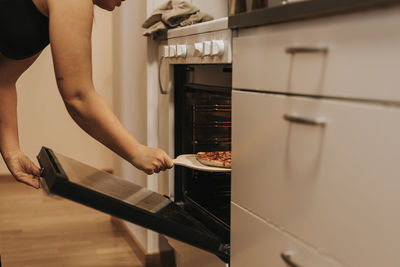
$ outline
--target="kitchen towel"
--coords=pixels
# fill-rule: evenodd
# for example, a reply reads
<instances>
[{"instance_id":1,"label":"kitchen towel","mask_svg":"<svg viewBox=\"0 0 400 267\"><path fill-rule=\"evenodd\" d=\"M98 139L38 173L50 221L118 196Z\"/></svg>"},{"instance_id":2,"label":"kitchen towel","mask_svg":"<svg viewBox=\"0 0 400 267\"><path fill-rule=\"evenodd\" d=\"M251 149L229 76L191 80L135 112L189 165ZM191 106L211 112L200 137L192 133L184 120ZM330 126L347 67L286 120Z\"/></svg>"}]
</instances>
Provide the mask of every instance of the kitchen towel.
<instances>
[{"instance_id":1,"label":"kitchen towel","mask_svg":"<svg viewBox=\"0 0 400 267\"><path fill-rule=\"evenodd\" d=\"M188 18L179 23L181 27L186 26L194 24L208 21L213 20L213 17L210 15L206 13L202 12L198 12L194 14L193 14Z\"/></svg>"},{"instance_id":2,"label":"kitchen towel","mask_svg":"<svg viewBox=\"0 0 400 267\"><path fill-rule=\"evenodd\" d=\"M184 1L169 0L156 9L146 20L143 24L143 28L147 29L143 35L148 36L158 31L163 29L174 28L180 26L184 26L207 21L214 19L212 16L206 13L200 12L198 8Z\"/></svg>"}]
</instances>

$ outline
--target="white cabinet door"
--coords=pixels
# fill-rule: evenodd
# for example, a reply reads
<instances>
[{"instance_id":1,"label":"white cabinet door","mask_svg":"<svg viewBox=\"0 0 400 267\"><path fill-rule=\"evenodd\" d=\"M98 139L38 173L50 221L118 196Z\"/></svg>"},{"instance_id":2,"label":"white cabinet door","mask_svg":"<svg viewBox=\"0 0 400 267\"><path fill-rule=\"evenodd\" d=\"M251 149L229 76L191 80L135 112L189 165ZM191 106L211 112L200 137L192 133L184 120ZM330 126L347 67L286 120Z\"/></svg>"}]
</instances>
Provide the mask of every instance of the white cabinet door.
<instances>
[{"instance_id":1,"label":"white cabinet door","mask_svg":"<svg viewBox=\"0 0 400 267\"><path fill-rule=\"evenodd\" d=\"M164 236L167 238L168 242L174 250L175 254L175 259L176 267L203 267L207 266L208 267L226 267L226 264L219 258L215 255L195 247L189 245L171 238Z\"/></svg>"},{"instance_id":2,"label":"white cabinet door","mask_svg":"<svg viewBox=\"0 0 400 267\"><path fill-rule=\"evenodd\" d=\"M239 89L249 89L262 91L312 95L319 95L348 98L393 101L400 101L400 36L399 32L400 20L400 7L393 7L389 9L378 9L356 13L295 22L240 30L238 37L234 38L233 45L233 87Z\"/></svg>"},{"instance_id":3,"label":"white cabinet door","mask_svg":"<svg viewBox=\"0 0 400 267\"><path fill-rule=\"evenodd\" d=\"M309 247L303 243L277 228L256 217L236 204L232 203L231 207L232 215L232 228L231 249L232 253L231 260L231 267L242 267L246 266L257 267L288 267L281 255L285 255L287 261L297 265L292 266L317 267L337 267L342 265L324 255L319 254L316 250Z\"/></svg>"},{"instance_id":4,"label":"white cabinet door","mask_svg":"<svg viewBox=\"0 0 400 267\"><path fill-rule=\"evenodd\" d=\"M400 266L400 259L397 255L400 238L400 213L398 209L400 186L400 112L400 108L361 103L327 100L318 100L309 98L233 91L233 152L232 201L250 210L266 220L282 227L294 235L308 242L323 252L334 256L351 266L373 267L380 266Z\"/></svg>"}]
</instances>

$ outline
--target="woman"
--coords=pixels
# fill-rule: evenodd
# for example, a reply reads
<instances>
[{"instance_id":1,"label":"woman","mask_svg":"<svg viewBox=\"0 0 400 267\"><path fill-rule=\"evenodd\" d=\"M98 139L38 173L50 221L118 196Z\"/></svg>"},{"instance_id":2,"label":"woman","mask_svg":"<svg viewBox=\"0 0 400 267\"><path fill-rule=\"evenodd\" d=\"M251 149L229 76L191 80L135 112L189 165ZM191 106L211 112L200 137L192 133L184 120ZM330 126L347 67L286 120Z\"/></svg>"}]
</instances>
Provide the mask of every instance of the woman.
<instances>
[{"instance_id":1,"label":"woman","mask_svg":"<svg viewBox=\"0 0 400 267\"><path fill-rule=\"evenodd\" d=\"M25 155L21 151L19 145L17 123L17 105L16 82L23 72L32 65L44 48L50 43L58 88L69 114L83 130L138 168L149 174L157 173L173 167L173 163L166 153L160 149L147 147L141 144L126 130L103 100L95 91L92 79L91 36L93 17L93 5L111 11L125 0L0 0L0 151L7 166L15 179L38 189L39 168Z\"/></svg>"}]
</instances>

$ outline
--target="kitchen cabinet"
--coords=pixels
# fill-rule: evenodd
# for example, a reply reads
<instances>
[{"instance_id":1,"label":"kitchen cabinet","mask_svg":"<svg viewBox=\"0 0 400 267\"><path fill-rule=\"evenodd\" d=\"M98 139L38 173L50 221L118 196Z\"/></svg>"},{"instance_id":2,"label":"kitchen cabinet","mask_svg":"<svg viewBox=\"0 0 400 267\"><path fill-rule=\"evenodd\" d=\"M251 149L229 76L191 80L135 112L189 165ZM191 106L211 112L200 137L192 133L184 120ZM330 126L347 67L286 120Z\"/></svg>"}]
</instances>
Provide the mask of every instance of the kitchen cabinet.
<instances>
[{"instance_id":1,"label":"kitchen cabinet","mask_svg":"<svg viewBox=\"0 0 400 267\"><path fill-rule=\"evenodd\" d=\"M400 101L400 77L398 73L400 66L400 35L398 29L400 24L399 7L367 11L298 22L239 30L239 37L233 40L235 72L233 79L236 88L263 91L348 98L390 101Z\"/></svg>"},{"instance_id":2,"label":"kitchen cabinet","mask_svg":"<svg viewBox=\"0 0 400 267\"><path fill-rule=\"evenodd\" d=\"M233 96L233 144L234 164L232 202L247 208L266 220L271 221L297 236L308 241L326 253L338 256L354 266L376 266L389 258L389 262L395 262L395 250L387 250L388 246L395 248L400 237L400 214L394 213L399 200L398 193L400 186L398 179L399 168L397 162L400 157L400 144L397 140L400 135L400 109L371 104L329 100L318 100L305 97L298 97L248 92L234 91ZM305 118L321 122L315 124L299 123L297 118ZM373 258L364 257L365 253Z\"/></svg>"},{"instance_id":3,"label":"kitchen cabinet","mask_svg":"<svg viewBox=\"0 0 400 267\"><path fill-rule=\"evenodd\" d=\"M279 25L239 30L239 36L234 39L232 117L233 128L232 217L232 266L243 266L243 261L273 253L275 256L285 250L285 239L294 240L317 255L304 254L298 262L299 266L328 266L332 263L313 264L314 256L320 260L326 257L339 266L400 266L397 256L397 248L400 241L400 214L396 212L399 195L400 184L398 180L400 168L397 162L400 157L400 113L397 68L399 52L398 35L391 30L400 25L400 8L391 7ZM261 261L253 266L286 266L278 259L269 263L267 255L263 265ZM371 30L378 33L376 38L366 38ZM270 240L275 240L276 248L269 244Z\"/></svg>"},{"instance_id":4,"label":"kitchen cabinet","mask_svg":"<svg viewBox=\"0 0 400 267\"><path fill-rule=\"evenodd\" d=\"M231 208L233 227L237 228L232 233L232 238L238 242L232 243L232 254L231 267L252 266L262 266L287 267L289 263L298 264L292 266L323 267L341 267L342 265L326 256L321 254L314 249L297 240L280 229L269 223L253 215L249 212L233 203Z\"/></svg>"}]
</instances>

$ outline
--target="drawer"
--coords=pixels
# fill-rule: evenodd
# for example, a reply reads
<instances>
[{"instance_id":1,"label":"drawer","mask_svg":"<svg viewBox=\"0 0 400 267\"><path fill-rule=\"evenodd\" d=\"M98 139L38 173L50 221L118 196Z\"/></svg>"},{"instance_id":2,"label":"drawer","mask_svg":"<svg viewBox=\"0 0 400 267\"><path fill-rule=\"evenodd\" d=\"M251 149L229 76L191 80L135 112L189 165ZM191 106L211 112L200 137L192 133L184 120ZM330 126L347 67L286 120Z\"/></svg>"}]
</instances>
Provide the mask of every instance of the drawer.
<instances>
[{"instance_id":1,"label":"drawer","mask_svg":"<svg viewBox=\"0 0 400 267\"><path fill-rule=\"evenodd\" d=\"M380 266L400 266L400 260L397 256L397 249L400 243L400 213L396 212L400 201L399 161L400 157L400 109L370 104L328 100L318 100L309 98L245 92L233 90L233 144L232 201L248 209L264 219L282 227L294 235L351 266L373 267Z\"/></svg>"},{"instance_id":2,"label":"drawer","mask_svg":"<svg viewBox=\"0 0 400 267\"><path fill-rule=\"evenodd\" d=\"M232 215L231 257L231 267L238 267L248 266L257 267L289 267L282 258L282 254L290 257L289 261L296 264L292 266L313 267L337 267L342 266L337 262L327 257L326 255L322 256L315 250L309 247L300 241L295 239L286 233L262 220L261 220L234 203L231 206Z\"/></svg>"},{"instance_id":3,"label":"drawer","mask_svg":"<svg viewBox=\"0 0 400 267\"><path fill-rule=\"evenodd\" d=\"M342 15L289 23L240 30L238 37L234 38L233 45L233 87L239 89L249 89L263 91L350 98L395 101L400 101L400 75L398 75L400 67L400 35L398 31L400 23L400 7L392 7Z\"/></svg>"}]
</instances>

